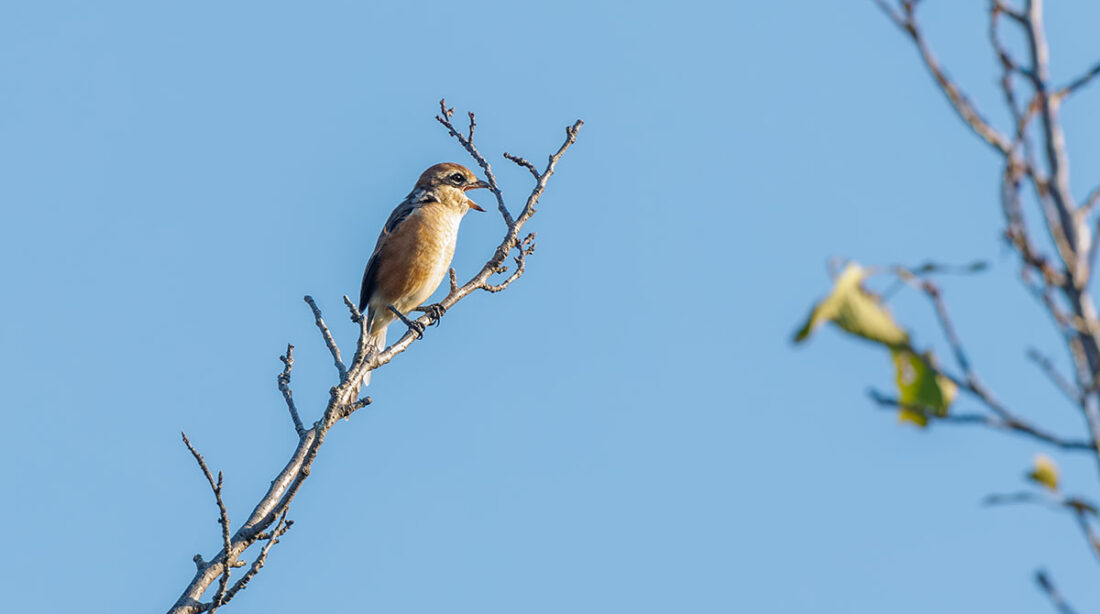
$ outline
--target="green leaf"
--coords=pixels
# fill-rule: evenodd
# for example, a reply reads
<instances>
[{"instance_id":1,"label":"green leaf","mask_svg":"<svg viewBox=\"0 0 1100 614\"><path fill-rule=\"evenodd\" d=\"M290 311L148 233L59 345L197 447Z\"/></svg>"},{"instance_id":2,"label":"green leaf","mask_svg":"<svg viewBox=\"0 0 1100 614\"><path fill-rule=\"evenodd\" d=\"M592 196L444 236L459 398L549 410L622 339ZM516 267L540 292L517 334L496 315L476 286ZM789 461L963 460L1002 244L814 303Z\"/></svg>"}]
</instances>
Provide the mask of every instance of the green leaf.
<instances>
[{"instance_id":1,"label":"green leaf","mask_svg":"<svg viewBox=\"0 0 1100 614\"><path fill-rule=\"evenodd\" d=\"M929 351L920 356L908 349L895 349L892 354L896 372L896 380L901 408L899 418L904 421L908 421L923 427L927 425L929 416L942 417L948 415L948 409L957 394L957 386L948 378L936 372L934 356Z\"/></svg>"},{"instance_id":2,"label":"green leaf","mask_svg":"<svg viewBox=\"0 0 1100 614\"><path fill-rule=\"evenodd\" d=\"M908 335L895 321L878 299L862 288L861 284L867 275L867 271L854 262L848 264L836 281L831 294L815 306L804 324L795 334L794 343L803 341L824 322L831 321L849 333L893 348L908 346Z\"/></svg>"},{"instance_id":3,"label":"green leaf","mask_svg":"<svg viewBox=\"0 0 1100 614\"><path fill-rule=\"evenodd\" d=\"M1033 470L1027 474L1027 478L1040 484L1052 491L1057 491L1059 483L1059 471L1057 466L1053 460L1047 456L1042 454L1037 454L1034 458Z\"/></svg>"}]
</instances>

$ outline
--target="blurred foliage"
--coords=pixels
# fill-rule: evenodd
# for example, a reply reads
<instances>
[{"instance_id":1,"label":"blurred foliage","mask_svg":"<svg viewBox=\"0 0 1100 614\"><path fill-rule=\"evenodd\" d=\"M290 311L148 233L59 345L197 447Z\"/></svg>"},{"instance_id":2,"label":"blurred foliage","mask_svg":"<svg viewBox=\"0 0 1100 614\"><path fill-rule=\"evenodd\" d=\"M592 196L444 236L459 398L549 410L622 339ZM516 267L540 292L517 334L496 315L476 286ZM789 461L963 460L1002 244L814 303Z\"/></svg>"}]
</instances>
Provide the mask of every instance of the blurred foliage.
<instances>
[{"instance_id":1,"label":"blurred foliage","mask_svg":"<svg viewBox=\"0 0 1100 614\"><path fill-rule=\"evenodd\" d=\"M1037 454L1034 458L1032 470L1027 474L1027 478L1042 485L1051 491L1057 491L1059 487L1059 471L1055 462L1050 458L1043 454Z\"/></svg>"},{"instance_id":2,"label":"blurred foliage","mask_svg":"<svg viewBox=\"0 0 1100 614\"><path fill-rule=\"evenodd\" d=\"M824 323L831 322L849 334L874 342L890 350L896 372L895 383L898 391L899 419L922 426L927 426L930 417L945 417L957 393L957 386L937 369L934 357L930 351L921 352L911 347L909 334L894 319L879 297L869 292L862 286L871 271L851 261L836 279L831 293L814 306L805 322L794 335L794 343L802 343Z\"/></svg>"},{"instance_id":3,"label":"blurred foliage","mask_svg":"<svg viewBox=\"0 0 1100 614\"><path fill-rule=\"evenodd\" d=\"M919 355L908 349L897 349L892 352L896 373L896 383L899 393L899 419L925 427L930 416L942 417L948 415L948 408L957 394L957 386L948 378L936 371L934 359L930 351Z\"/></svg>"},{"instance_id":4,"label":"blurred foliage","mask_svg":"<svg viewBox=\"0 0 1100 614\"><path fill-rule=\"evenodd\" d=\"M897 324L878 298L870 294L861 286L868 272L854 262L848 264L835 283L832 292L814 307L805 323L796 334L794 340L797 343L804 341L817 327L829 320L851 334L892 347L908 345L908 334Z\"/></svg>"}]
</instances>

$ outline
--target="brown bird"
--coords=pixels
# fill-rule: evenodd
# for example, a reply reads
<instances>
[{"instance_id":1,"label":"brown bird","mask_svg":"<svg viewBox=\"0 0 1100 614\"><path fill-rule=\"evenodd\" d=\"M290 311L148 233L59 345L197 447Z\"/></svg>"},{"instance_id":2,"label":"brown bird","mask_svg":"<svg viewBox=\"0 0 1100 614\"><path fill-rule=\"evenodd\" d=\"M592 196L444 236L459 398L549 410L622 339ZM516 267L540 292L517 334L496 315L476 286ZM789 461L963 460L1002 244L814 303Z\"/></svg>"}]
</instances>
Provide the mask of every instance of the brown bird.
<instances>
[{"instance_id":1,"label":"brown bird","mask_svg":"<svg viewBox=\"0 0 1100 614\"><path fill-rule=\"evenodd\" d=\"M419 178L410 194L393 210L380 235L363 275L359 305L368 322L369 342L376 352L385 349L387 327L397 317L389 307L405 314L420 306L436 289L446 275L453 257L460 222L469 209L485 211L465 195L468 190L490 187L464 166L454 163L441 163L428 168ZM436 306L436 316L441 315L442 307ZM362 385L369 385L369 371Z\"/></svg>"}]
</instances>

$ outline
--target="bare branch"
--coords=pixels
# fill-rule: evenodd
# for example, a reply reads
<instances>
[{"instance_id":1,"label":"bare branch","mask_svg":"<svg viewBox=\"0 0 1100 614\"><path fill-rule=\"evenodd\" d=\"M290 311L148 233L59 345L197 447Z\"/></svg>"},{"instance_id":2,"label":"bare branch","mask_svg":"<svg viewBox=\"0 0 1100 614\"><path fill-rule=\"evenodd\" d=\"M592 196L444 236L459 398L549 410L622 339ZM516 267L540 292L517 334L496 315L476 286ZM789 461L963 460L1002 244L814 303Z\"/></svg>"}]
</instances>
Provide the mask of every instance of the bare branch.
<instances>
[{"instance_id":1,"label":"bare branch","mask_svg":"<svg viewBox=\"0 0 1100 614\"><path fill-rule=\"evenodd\" d=\"M350 313L350 318L353 323L359 323L362 319L362 315L355 303L346 295L343 295L343 301L348 308Z\"/></svg>"},{"instance_id":2,"label":"bare branch","mask_svg":"<svg viewBox=\"0 0 1100 614\"><path fill-rule=\"evenodd\" d=\"M1054 585L1045 570L1040 569L1036 572L1035 579L1037 583L1050 600L1055 609L1061 614L1078 614L1066 601Z\"/></svg>"},{"instance_id":3,"label":"bare branch","mask_svg":"<svg viewBox=\"0 0 1100 614\"><path fill-rule=\"evenodd\" d=\"M1019 491L1021 492L988 495L982 500L982 504L987 506L1008 505L1026 503L1032 503L1060 510L1068 511L1074 514L1083 514L1087 516L1097 516L1097 506L1086 500L1075 497L1066 497L1058 494L1033 491Z\"/></svg>"},{"instance_id":4,"label":"bare branch","mask_svg":"<svg viewBox=\"0 0 1100 614\"><path fill-rule=\"evenodd\" d=\"M1013 78L1017 73L1030 77L1013 58L1007 47L1002 43L999 34L1000 15L1006 15L1012 18L1019 24L1023 19L1022 15L999 2L994 1L991 6L990 17L990 40L1002 68L1001 85L1006 105L1011 113L1016 127L1013 142L1013 151L1006 154L1006 172L1016 176L1022 172L1034 178L1037 184L1045 184L1045 178L1040 177L1035 168L1033 148L1027 132L1028 126L1037 111L1037 105L1035 99L1022 108L1018 105ZM1020 161L1016 159L1015 149L1023 149L1024 160Z\"/></svg>"},{"instance_id":5,"label":"bare branch","mask_svg":"<svg viewBox=\"0 0 1100 614\"><path fill-rule=\"evenodd\" d=\"M1042 354L1032 347L1027 351L1027 357L1036 364L1051 381L1065 396L1077 405L1083 404L1083 393L1060 373L1054 365L1050 358Z\"/></svg>"},{"instance_id":6,"label":"bare branch","mask_svg":"<svg viewBox=\"0 0 1100 614\"><path fill-rule=\"evenodd\" d=\"M1083 215L1088 215L1095 206L1100 200L1100 186L1098 186L1089 193L1081 207L1080 210Z\"/></svg>"},{"instance_id":7,"label":"bare branch","mask_svg":"<svg viewBox=\"0 0 1100 614\"><path fill-rule=\"evenodd\" d=\"M1055 509L1063 510L1073 515L1081 532L1094 557L1100 560L1100 538L1091 525L1090 518L1097 518L1098 510L1096 504L1082 498L1062 495L1056 492L1048 493L1040 493L1032 491L1023 491L1015 493L988 495L983 501L983 505L1003 505L1032 503Z\"/></svg>"},{"instance_id":8,"label":"bare branch","mask_svg":"<svg viewBox=\"0 0 1100 614\"><path fill-rule=\"evenodd\" d=\"M909 268L897 266L892 268L906 270L908 273L919 276L937 274L962 275L968 275L985 272L989 267L989 262L982 260L976 260L969 263L960 265L950 264L932 261L927 261L915 267Z\"/></svg>"},{"instance_id":9,"label":"bare branch","mask_svg":"<svg viewBox=\"0 0 1100 614\"><path fill-rule=\"evenodd\" d=\"M963 92L947 75L927 45L915 19L915 2L908 0L901 1L901 12L891 9L884 0L873 0L890 17L893 22L913 40L927 68L958 115L970 128L975 133L992 147L1003 154L1008 154L1011 150L1011 141L998 131L981 115Z\"/></svg>"},{"instance_id":10,"label":"bare branch","mask_svg":"<svg viewBox=\"0 0 1100 614\"><path fill-rule=\"evenodd\" d=\"M219 471L216 483L203 458L192 445L185 433L181 432L182 440L195 459L207 480L215 496L219 512L219 519L223 540L223 553L207 564L208 568L217 564L222 570L220 576L219 587L208 612L213 614L223 601L232 563L228 513L222 498L223 474ZM201 559L201 555L196 555L199 559L198 564Z\"/></svg>"},{"instance_id":11,"label":"bare branch","mask_svg":"<svg viewBox=\"0 0 1100 614\"><path fill-rule=\"evenodd\" d=\"M1096 558L1100 561L1100 538L1095 531L1089 521L1088 515L1091 512L1092 517L1096 515L1096 507L1080 500L1076 500L1077 505L1073 507L1079 527L1089 546L1091 551Z\"/></svg>"},{"instance_id":12,"label":"bare branch","mask_svg":"<svg viewBox=\"0 0 1100 614\"><path fill-rule=\"evenodd\" d=\"M922 407L901 403L899 399L873 389L868 391L868 396L880 407L891 409L902 409L925 416L930 422L948 424L984 426L994 430L1001 430L1026 436L1066 451L1094 452L1095 448L1091 442L1066 439L1052 434L1038 428L1009 413L1007 417L993 416L981 414L949 414L945 416L937 416Z\"/></svg>"},{"instance_id":13,"label":"bare branch","mask_svg":"<svg viewBox=\"0 0 1100 614\"><path fill-rule=\"evenodd\" d=\"M286 509L280 516L273 531L265 535L257 536L266 541L259 554L243 577L238 580L226 593L222 603L228 603L237 593L245 588L251 580L260 570L265 565L270 549L279 542L278 538L285 534L291 527L295 521L286 519Z\"/></svg>"},{"instance_id":14,"label":"bare branch","mask_svg":"<svg viewBox=\"0 0 1100 614\"><path fill-rule=\"evenodd\" d=\"M1067 98L1090 83L1096 77L1100 74L1100 62L1093 66L1085 73L1054 93L1054 97L1059 100Z\"/></svg>"},{"instance_id":15,"label":"bare branch","mask_svg":"<svg viewBox=\"0 0 1100 614\"><path fill-rule=\"evenodd\" d=\"M223 551L227 554L227 558L223 564L224 571L219 580L219 585L212 602L210 613L214 614L219 606L224 603L224 599L230 575L230 571L232 563L228 556L232 549L229 530L229 519L227 515L225 507L221 500L221 496L223 481L223 474L219 470L217 481L217 485L215 491L221 513L219 521L221 525L223 541Z\"/></svg>"},{"instance_id":16,"label":"bare branch","mask_svg":"<svg viewBox=\"0 0 1100 614\"><path fill-rule=\"evenodd\" d=\"M1059 118L1059 101L1049 93L1049 52L1042 19L1042 0L1028 0L1023 26L1027 37L1031 63L1029 74L1034 88L1039 109L1047 166L1051 176L1049 190L1050 205L1058 218L1050 223L1052 236L1058 245L1068 272L1080 288L1088 275L1084 250L1079 249L1083 244L1086 248L1090 240L1086 225L1083 237L1080 228L1075 222L1073 213L1076 207L1069 184L1069 165L1064 133Z\"/></svg>"},{"instance_id":17,"label":"bare branch","mask_svg":"<svg viewBox=\"0 0 1100 614\"><path fill-rule=\"evenodd\" d=\"M454 110L446 108L445 99L440 99L441 114L435 118L448 130L448 134L454 137L484 171L489 188L496 198L499 211L509 227L513 225L514 221L504 202L503 195L499 187L490 165L486 158L479 152L472 142L473 131L475 123L473 113L469 112L470 126L468 137L461 134L453 125L450 120Z\"/></svg>"},{"instance_id":18,"label":"bare branch","mask_svg":"<svg viewBox=\"0 0 1100 614\"><path fill-rule=\"evenodd\" d=\"M345 380L347 376L347 370L342 360L340 351L332 335L324 321L320 310L311 296L307 295L303 299L310 307L315 318L315 323L322 335L325 343L333 358L335 366L339 374L341 382Z\"/></svg>"},{"instance_id":19,"label":"bare branch","mask_svg":"<svg viewBox=\"0 0 1100 614\"><path fill-rule=\"evenodd\" d=\"M1069 188L1068 158L1064 135L1058 115L1060 98L1051 93L1049 85L1049 53L1043 26L1041 0L1028 0L1024 10L1017 10L998 0L991 4L991 38L1005 74L1002 83L1007 103L1016 121L1016 139L1011 142L981 117L955 84L948 79L925 43L915 18L916 3L910 0L900 0L898 10L889 7L884 0L875 0L877 5L914 41L926 65L960 117L980 136L1006 158L1002 200L1009 225L1006 236L1028 265L1040 271L1048 284L1056 286L1065 297L1078 331L1072 345L1076 347L1078 384L1083 388L1100 370L1100 324L1091 298L1084 290L1090 278L1090 253L1094 252L1092 231L1077 215L1077 207ZM1056 273L1032 247L1024 226L1019 204L1019 182L1022 177L1028 177L1033 183L1046 220L1046 225L1064 266L1064 272ZM1030 67L1019 66L998 39L996 22L999 15L1007 15L1025 30ZM1019 145L1030 153L1025 126L1033 113L1040 118L1043 146L1049 179L1029 159L1019 160L1015 151ZM1012 72L1025 75L1035 91L1030 103L1022 110L1017 107L1011 80ZM1094 439L1100 440L1100 400L1093 395L1086 400L1085 411Z\"/></svg>"},{"instance_id":20,"label":"bare branch","mask_svg":"<svg viewBox=\"0 0 1100 614\"><path fill-rule=\"evenodd\" d=\"M373 402L371 397L368 396L363 398L348 406L348 411L349 415L352 412L367 406Z\"/></svg>"},{"instance_id":21,"label":"bare branch","mask_svg":"<svg viewBox=\"0 0 1100 614\"><path fill-rule=\"evenodd\" d=\"M1003 2L999 0L993 0L992 4L994 11L1002 13L1008 16L1018 23L1023 23L1024 19L1025 19L1023 14L1017 10L1007 5Z\"/></svg>"},{"instance_id":22,"label":"bare branch","mask_svg":"<svg viewBox=\"0 0 1100 614\"><path fill-rule=\"evenodd\" d=\"M924 292L931 300L935 308L937 318L959 365L970 385L980 387L977 376L971 367L969 359L956 332L938 287L926 280L922 285Z\"/></svg>"},{"instance_id":23,"label":"bare branch","mask_svg":"<svg viewBox=\"0 0 1100 614\"><path fill-rule=\"evenodd\" d=\"M516 220L521 225L535 213L535 206L544 191L548 181L554 173L557 163L568 149L576 142L576 137L584 121L577 120L574 124L565 128L566 138L559 150L549 156L547 166L544 171L540 174L535 186L528 198L520 215ZM519 226L514 230L518 232Z\"/></svg>"},{"instance_id":24,"label":"bare branch","mask_svg":"<svg viewBox=\"0 0 1100 614\"><path fill-rule=\"evenodd\" d=\"M481 288L491 293L501 292L517 279L524 274L526 263L526 256L533 253L536 245L534 242L535 233L531 233L515 246L519 254L513 258L516 263L516 269L509 277L499 284L492 284L488 282ZM502 273L506 271L507 267L501 266L497 271Z\"/></svg>"},{"instance_id":25,"label":"bare branch","mask_svg":"<svg viewBox=\"0 0 1100 614\"><path fill-rule=\"evenodd\" d=\"M951 374L926 361L928 368L950 379L961 389L976 397L1005 422L1022 424L1021 420L1017 418L995 398L991 391L984 385L972 367L961 341L956 332L939 288L929 280L921 278L913 272L902 267L892 267L901 280L918 289L932 302L938 321L959 366L963 373L962 379ZM918 278L921 283L914 283Z\"/></svg>"},{"instance_id":26,"label":"bare branch","mask_svg":"<svg viewBox=\"0 0 1100 614\"><path fill-rule=\"evenodd\" d=\"M293 354L294 346L288 343L286 354L280 358L284 365L284 369L279 375L277 379L278 388L282 394L289 410L296 433L300 436L305 430L294 402L292 392L289 386L293 361Z\"/></svg>"},{"instance_id":27,"label":"bare branch","mask_svg":"<svg viewBox=\"0 0 1100 614\"><path fill-rule=\"evenodd\" d=\"M541 177L534 165L524 158L512 155L506 152L502 155L507 159L522 167L527 169L537 181Z\"/></svg>"}]
</instances>

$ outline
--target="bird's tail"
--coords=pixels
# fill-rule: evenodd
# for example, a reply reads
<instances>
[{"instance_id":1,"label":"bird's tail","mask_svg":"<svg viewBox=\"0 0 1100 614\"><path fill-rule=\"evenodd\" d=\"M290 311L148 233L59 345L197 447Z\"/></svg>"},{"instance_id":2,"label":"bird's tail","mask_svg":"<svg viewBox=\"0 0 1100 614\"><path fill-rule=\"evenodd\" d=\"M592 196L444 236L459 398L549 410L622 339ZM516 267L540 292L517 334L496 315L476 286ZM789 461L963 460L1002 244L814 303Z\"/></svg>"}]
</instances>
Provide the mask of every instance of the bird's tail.
<instances>
[{"instance_id":1,"label":"bird's tail","mask_svg":"<svg viewBox=\"0 0 1100 614\"><path fill-rule=\"evenodd\" d=\"M379 353L385 349L386 345L386 338L387 326L380 326L373 329L369 332L368 343L369 351L374 354ZM369 371L365 374L361 387L365 387L369 385L371 377L371 372Z\"/></svg>"}]
</instances>

